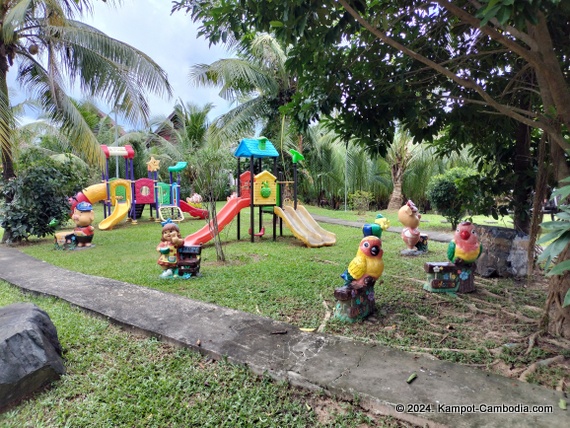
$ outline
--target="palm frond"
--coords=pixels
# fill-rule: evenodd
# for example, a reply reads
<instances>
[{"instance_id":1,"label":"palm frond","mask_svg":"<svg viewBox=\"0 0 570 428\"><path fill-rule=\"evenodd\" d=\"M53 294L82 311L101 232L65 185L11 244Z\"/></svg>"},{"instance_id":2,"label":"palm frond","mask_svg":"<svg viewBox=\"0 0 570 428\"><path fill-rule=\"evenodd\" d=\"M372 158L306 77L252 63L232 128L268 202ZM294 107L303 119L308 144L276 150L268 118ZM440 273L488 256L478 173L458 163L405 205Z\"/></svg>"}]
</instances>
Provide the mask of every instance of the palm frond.
<instances>
[{"instance_id":1,"label":"palm frond","mask_svg":"<svg viewBox=\"0 0 570 428\"><path fill-rule=\"evenodd\" d=\"M69 25L64 28L56 27L46 27L46 42L62 43L66 46L66 50L58 50L59 55L58 60L60 66L73 83L76 79L82 91L116 105L127 120L133 123L148 123L149 108L146 98L146 93L153 93L159 96L172 96L172 91L165 72L149 57L141 51L127 44L111 38L92 27L78 21L69 21Z\"/></svg>"},{"instance_id":2,"label":"palm frond","mask_svg":"<svg viewBox=\"0 0 570 428\"><path fill-rule=\"evenodd\" d=\"M31 77L27 80L32 83L44 110L61 128L61 133L67 135L70 143L85 161L92 165L104 166L103 159L99 144L94 134L73 100L67 96L58 79L42 68L40 64L36 62L31 62L26 74Z\"/></svg>"},{"instance_id":3,"label":"palm frond","mask_svg":"<svg viewBox=\"0 0 570 428\"><path fill-rule=\"evenodd\" d=\"M216 86L221 87L219 94L222 98L230 101L237 100L244 97L250 97L254 94L275 93L277 86L275 80L256 64L240 58L230 58L226 59L221 59L210 64L198 64L193 66L189 74L190 80L201 86Z\"/></svg>"}]
</instances>

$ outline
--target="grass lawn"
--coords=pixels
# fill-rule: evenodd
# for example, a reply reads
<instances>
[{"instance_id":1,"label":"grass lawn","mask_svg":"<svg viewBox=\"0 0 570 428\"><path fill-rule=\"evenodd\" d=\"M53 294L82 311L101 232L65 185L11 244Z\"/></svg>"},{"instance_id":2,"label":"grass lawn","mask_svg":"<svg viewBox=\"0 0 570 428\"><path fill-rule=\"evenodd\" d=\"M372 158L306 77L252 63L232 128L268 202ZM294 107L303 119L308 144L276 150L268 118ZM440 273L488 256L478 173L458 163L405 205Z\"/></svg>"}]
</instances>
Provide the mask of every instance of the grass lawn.
<instances>
[{"instance_id":1,"label":"grass lawn","mask_svg":"<svg viewBox=\"0 0 570 428\"><path fill-rule=\"evenodd\" d=\"M364 214L360 214L355 211L333 210L314 206L306 207L312 214L326 216L351 221L372 221L378 212L376 211L369 211ZM421 231L426 230L446 232L452 232L451 224L442 216L434 212L421 214L421 222L419 228ZM497 226L509 228L513 228L513 220L509 217L503 217L496 220L491 217L480 215L476 215L471 218L474 223L482 225ZM398 220L397 211L379 211L385 217L391 220L391 226L402 227Z\"/></svg>"},{"instance_id":2,"label":"grass lawn","mask_svg":"<svg viewBox=\"0 0 570 428\"><path fill-rule=\"evenodd\" d=\"M343 284L340 275L354 256L362 235L360 229L321 223L323 227L337 234L337 244L331 247L307 248L286 229L276 242L271 241L271 215L263 216L268 235L249 243L249 214L247 209L242 211L242 241L236 241L236 220L221 232L227 259L225 263L218 262L213 244L207 244L202 251L202 277L185 281L160 279L155 248L161 237L160 225L147 220L147 210L137 225L121 224L111 231L96 231L93 249L78 252L53 250L53 239L33 240L19 248L24 252L41 260L75 271L121 280L268 317L307 328L316 328L327 333L351 337L357 340L372 341L412 352L428 353L438 358L470 365L517 379L535 362L559 355L570 357L569 341L534 335L546 296L546 284L541 276L525 281L476 278L477 292L456 297L424 292L422 285L426 278L423 268L425 261L445 261L447 244L429 241L429 254L411 258L399 255L404 246L399 234L385 232L383 238L385 268L381 285L376 284L377 314L364 322L348 325L329 318L334 304L333 290ZM528 381L569 392L570 366L564 362L525 373ZM186 358L195 365L206 364L200 358L158 343L142 340L143 346L153 346L177 360ZM353 221L372 222L376 212L360 216L353 212L335 211L308 207L313 214L336 216ZM450 231L450 224L441 222L442 216L426 215L420 229L429 234L430 230ZM205 221L189 219L180 224L182 235L186 236L202 227ZM208 363L218 370L241 371L223 363ZM399 226L396 213L383 213L395 226ZM113 331L113 337L121 335L107 324L104 331ZM92 344L77 346L87 353ZM252 381L268 384L267 380L251 377ZM103 219L100 210L96 215L96 223ZM93 399L88 389L84 399ZM140 343L128 336L126 342ZM41 405L41 398L29 405ZM271 385L290 392L285 386ZM339 426L348 426L346 420Z\"/></svg>"},{"instance_id":3,"label":"grass lawn","mask_svg":"<svg viewBox=\"0 0 570 428\"><path fill-rule=\"evenodd\" d=\"M357 406L291 387L285 383L254 375L245 368L223 361L213 361L193 352L151 339L139 337L125 332L103 320L91 317L66 303L53 298L30 297L0 280L0 306L28 300L48 312L58 331L58 336L64 350L66 374L50 388L0 414L0 426L5 428L66 427L217 427L257 426L262 427L350 427L373 426L400 427L411 426L387 417L381 418L366 413Z\"/></svg>"}]
</instances>

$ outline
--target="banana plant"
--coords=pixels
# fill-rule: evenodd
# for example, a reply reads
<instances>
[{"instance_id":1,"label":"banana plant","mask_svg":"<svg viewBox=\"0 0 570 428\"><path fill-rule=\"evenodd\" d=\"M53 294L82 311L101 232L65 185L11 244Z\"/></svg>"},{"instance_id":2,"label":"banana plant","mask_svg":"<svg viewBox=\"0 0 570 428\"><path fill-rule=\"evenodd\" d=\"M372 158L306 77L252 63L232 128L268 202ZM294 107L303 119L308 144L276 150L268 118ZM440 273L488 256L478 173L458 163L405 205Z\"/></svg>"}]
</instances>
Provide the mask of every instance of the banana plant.
<instances>
[{"instance_id":1,"label":"banana plant","mask_svg":"<svg viewBox=\"0 0 570 428\"><path fill-rule=\"evenodd\" d=\"M559 206L560 211L556 215L557 221L542 222L541 226L547 233L538 240L539 244L550 242L542 253L537 260L545 262L545 268L547 276L561 275L570 270L570 259L564 260L557 260L570 243L570 206L567 202ZM559 197L561 201L566 201L570 194L570 176L560 181L564 186L553 192L552 198ZM566 292L562 307L570 306L570 288Z\"/></svg>"}]
</instances>

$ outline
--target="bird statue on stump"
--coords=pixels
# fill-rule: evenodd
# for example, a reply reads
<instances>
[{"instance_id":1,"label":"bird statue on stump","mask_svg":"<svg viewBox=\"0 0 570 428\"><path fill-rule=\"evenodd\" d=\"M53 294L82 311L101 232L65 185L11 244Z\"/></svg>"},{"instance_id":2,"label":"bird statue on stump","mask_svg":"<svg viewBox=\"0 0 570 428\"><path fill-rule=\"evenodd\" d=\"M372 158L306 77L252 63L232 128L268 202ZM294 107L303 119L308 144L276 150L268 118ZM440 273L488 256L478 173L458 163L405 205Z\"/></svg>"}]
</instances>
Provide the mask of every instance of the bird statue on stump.
<instances>
[{"instance_id":1,"label":"bird statue on stump","mask_svg":"<svg viewBox=\"0 0 570 428\"><path fill-rule=\"evenodd\" d=\"M383 216L379 215L374 224L365 224L363 228L364 237L360 242L356 255L350 262L346 270L340 275L344 280L344 286L335 289L334 294L336 301L334 316L341 321L354 322L365 318L376 311L374 285L383 272L384 268L382 242L381 237L382 231L389 227L389 222L383 222Z\"/></svg>"},{"instance_id":2,"label":"bird statue on stump","mask_svg":"<svg viewBox=\"0 0 570 428\"><path fill-rule=\"evenodd\" d=\"M473 274L476 267L474 262L480 257L482 250L482 245L479 240L475 225L469 221L464 221L459 224L456 229L453 240L449 243L447 254L449 260L456 265L458 277L458 293L466 293L475 291L474 278Z\"/></svg>"},{"instance_id":3,"label":"bird statue on stump","mask_svg":"<svg viewBox=\"0 0 570 428\"><path fill-rule=\"evenodd\" d=\"M345 281L345 285L350 286L355 289L358 289L368 285L373 285L382 274L384 269L384 263L382 258L383 254L381 239L376 236L372 235L363 238L360 243L356 255L349 264L348 267L341 276Z\"/></svg>"},{"instance_id":4,"label":"bird statue on stump","mask_svg":"<svg viewBox=\"0 0 570 428\"><path fill-rule=\"evenodd\" d=\"M454 239L449 243L447 253L448 258L452 263L459 264L472 264L478 259L482 251L482 245L479 241L475 226L469 221L464 221L458 225L454 234Z\"/></svg>"}]
</instances>

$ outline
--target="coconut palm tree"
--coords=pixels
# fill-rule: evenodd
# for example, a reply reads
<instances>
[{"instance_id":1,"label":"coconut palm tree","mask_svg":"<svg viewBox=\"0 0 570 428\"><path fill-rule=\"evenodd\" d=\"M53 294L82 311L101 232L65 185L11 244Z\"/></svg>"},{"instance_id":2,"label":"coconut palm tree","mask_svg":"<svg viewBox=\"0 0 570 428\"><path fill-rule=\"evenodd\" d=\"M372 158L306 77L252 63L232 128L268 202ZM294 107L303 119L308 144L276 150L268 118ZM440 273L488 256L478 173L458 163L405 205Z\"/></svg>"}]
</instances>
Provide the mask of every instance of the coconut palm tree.
<instances>
[{"instance_id":1,"label":"coconut palm tree","mask_svg":"<svg viewBox=\"0 0 570 428\"><path fill-rule=\"evenodd\" d=\"M425 143L420 143L414 151L414 155L407 168L403 176L402 189L402 193L408 198L414 201L419 208L424 211L429 209L430 205L427 196L427 187L430 179L434 176L442 173L454 167L471 167L474 161L469 157L467 148L461 151L447 156L438 155L436 148Z\"/></svg>"},{"instance_id":2,"label":"coconut palm tree","mask_svg":"<svg viewBox=\"0 0 570 428\"><path fill-rule=\"evenodd\" d=\"M308 199L318 201L316 203L329 205L334 208L338 208L347 202L348 194L358 191L370 192L378 204L381 199L387 198L389 181L386 176L387 164L382 158L373 158L369 156L365 149L351 142L347 143L340 140L338 136L325 125L321 123L310 128L310 141L307 145L306 155L301 170L303 179L299 185L299 192Z\"/></svg>"},{"instance_id":3,"label":"coconut palm tree","mask_svg":"<svg viewBox=\"0 0 570 428\"><path fill-rule=\"evenodd\" d=\"M127 121L138 123L148 121L149 109L145 94L148 90L160 95L171 95L171 90L165 72L144 53L128 45L107 36L96 29L77 20L93 11L93 0L15 0L2 2L0 13L0 146L2 155L3 179L9 179L14 176L13 159L12 153L17 143L14 139L15 120L11 109L6 75L16 63L17 80L39 100L43 109L68 137L71 145L81 152L82 158L93 164L102 163L101 154L94 134L67 93L69 88L64 86L66 82L87 95L101 99L120 110ZM106 0L110 6L120 5L120 0Z\"/></svg>"},{"instance_id":4,"label":"coconut palm tree","mask_svg":"<svg viewBox=\"0 0 570 428\"><path fill-rule=\"evenodd\" d=\"M167 119L163 119L158 122L158 126L148 139L149 149L155 151L155 158L167 162L185 161L189 164L182 174L181 194L192 194L195 190L202 194L208 210L209 223L214 239L214 244L218 261L226 261L223 249L217 221L216 201L223 195L228 185L228 176L234 166L230 153L230 147L231 141L222 141L214 124L210 123L208 116L214 106L210 102L202 107L194 104L179 102L175 107L173 112Z\"/></svg>"},{"instance_id":5,"label":"coconut palm tree","mask_svg":"<svg viewBox=\"0 0 570 428\"><path fill-rule=\"evenodd\" d=\"M411 135L405 130L400 129L396 131L393 142L388 148L386 156L386 161L390 164L393 189L388 206L388 210L398 210L403 204L403 197L402 188L404 175L413 160L415 153L419 152L413 143Z\"/></svg>"},{"instance_id":6,"label":"coconut palm tree","mask_svg":"<svg viewBox=\"0 0 570 428\"><path fill-rule=\"evenodd\" d=\"M190 77L197 85L222 87L219 94L222 98L232 101L235 107L215 120L217 131L217 139L231 141L255 135L257 131L271 140L283 153L292 148L299 150L302 140L290 119L279 111L279 107L286 105L292 98L296 91L297 79L285 67L287 53L271 35L258 33L251 41L233 42L228 45L235 53L235 57L218 60L210 64L197 64L191 68Z\"/></svg>"},{"instance_id":7,"label":"coconut palm tree","mask_svg":"<svg viewBox=\"0 0 570 428\"><path fill-rule=\"evenodd\" d=\"M148 149L157 159L162 161L160 175L165 175L168 166L179 161L185 161L190 165L183 171L183 192L192 192L191 186L194 181L196 174L194 158L197 152L206 145L209 140L213 139L214 129L208 117L214 106L211 102L201 106L191 103L179 101L175 106L173 112L166 118L155 118L152 126L154 130L148 136L147 143Z\"/></svg>"}]
</instances>

